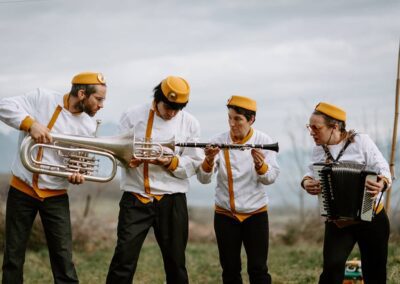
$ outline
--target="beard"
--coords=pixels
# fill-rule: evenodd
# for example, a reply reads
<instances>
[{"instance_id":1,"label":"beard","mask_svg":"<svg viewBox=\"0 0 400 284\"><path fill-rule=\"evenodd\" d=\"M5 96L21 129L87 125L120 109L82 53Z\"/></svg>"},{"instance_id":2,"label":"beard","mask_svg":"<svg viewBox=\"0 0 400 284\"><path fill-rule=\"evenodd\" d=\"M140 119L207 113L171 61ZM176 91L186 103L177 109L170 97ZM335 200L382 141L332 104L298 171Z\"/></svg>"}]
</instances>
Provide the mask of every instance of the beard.
<instances>
[{"instance_id":1,"label":"beard","mask_svg":"<svg viewBox=\"0 0 400 284\"><path fill-rule=\"evenodd\" d=\"M97 111L94 111L88 107L86 103L86 99L82 100L84 101L80 101L77 107L80 110L78 111L84 112L90 116L92 117L95 116L95 115Z\"/></svg>"}]
</instances>

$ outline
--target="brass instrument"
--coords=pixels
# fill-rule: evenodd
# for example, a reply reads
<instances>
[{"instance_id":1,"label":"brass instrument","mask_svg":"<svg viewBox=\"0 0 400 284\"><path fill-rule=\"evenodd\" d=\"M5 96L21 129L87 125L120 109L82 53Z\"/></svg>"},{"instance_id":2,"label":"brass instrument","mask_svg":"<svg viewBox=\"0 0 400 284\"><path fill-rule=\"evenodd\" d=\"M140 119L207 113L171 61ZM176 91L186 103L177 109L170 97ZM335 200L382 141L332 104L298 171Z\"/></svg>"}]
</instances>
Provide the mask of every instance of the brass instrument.
<instances>
[{"instance_id":1,"label":"brass instrument","mask_svg":"<svg viewBox=\"0 0 400 284\"><path fill-rule=\"evenodd\" d=\"M134 146L134 137L132 131L122 135L106 137L89 137L52 133L53 143L49 144L37 143L29 136L25 137L21 144L20 153L21 161L25 168L34 173L44 174L62 177L68 177L75 173L79 173L83 175L87 181L103 182L107 182L113 179L117 170L117 159L124 165L127 166L133 156ZM58 156L62 159L62 164L50 164L42 162L35 157L36 149L41 149L44 151L56 151ZM100 160L103 158L109 159L112 165L110 172L104 176L95 175L100 171Z\"/></svg>"},{"instance_id":2,"label":"brass instrument","mask_svg":"<svg viewBox=\"0 0 400 284\"><path fill-rule=\"evenodd\" d=\"M170 157L174 155L175 148L175 144L173 140L162 142L154 142L150 139L145 139L135 140L135 138L133 142L134 146L133 157L137 159L147 160L151 160L156 159L162 157Z\"/></svg>"}]
</instances>

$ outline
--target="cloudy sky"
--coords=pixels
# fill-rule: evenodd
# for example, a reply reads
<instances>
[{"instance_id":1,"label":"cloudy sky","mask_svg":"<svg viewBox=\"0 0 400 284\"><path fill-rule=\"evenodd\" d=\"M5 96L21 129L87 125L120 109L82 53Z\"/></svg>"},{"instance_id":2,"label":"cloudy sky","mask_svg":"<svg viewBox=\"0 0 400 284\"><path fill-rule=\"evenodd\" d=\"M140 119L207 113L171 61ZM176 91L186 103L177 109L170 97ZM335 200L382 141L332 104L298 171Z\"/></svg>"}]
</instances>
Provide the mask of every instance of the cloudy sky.
<instances>
[{"instance_id":1,"label":"cloudy sky","mask_svg":"<svg viewBox=\"0 0 400 284\"><path fill-rule=\"evenodd\" d=\"M235 93L257 99L259 109L255 127L266 132L280 143L282 151L292 148L291 137L296 137L301 145L311 144L304 127L313 108L320 101L332 102L347 110L349 127L368 132L378 132L382 135L390 135L393 123L394 99L400 31L400 2L393 0L380 1L364 0L291 0L207 0L199 1L67 0L0 0L0 97L19 95L37 87L51 88L64 93L69 90L71 77L80 71L102 71L107 79L109 88L105 109L98 115L105 122L117 122L121 112L129 106L150 101L153 87L168 75L184 76L191 85L191 99L187 109L198 118L202 126L202 138L206 139L228 129L225 105L227 99ZM6 132L10 129L1 123L0 131Z\"/></svg>"},{"instance_id":2,"label":"cloudy sky","mask_svg":"<svg viewBox=\"0 0 400 284\"><path fill-rule=\"evenodd\" d=\"M106 108L98 115L106 122L117 122L121 111L132 105L151 100L152 88L166 76L172 74L186 77L192 88L191 101L187 109L200 120L204 139L227 129L225 103L231 94L250 96L258 101L259 109L256 126L284 143L288 132L304 133L304 126L314 105L320 101L329 101L349 111L349 125L358 129L366 128L366 122L388 126L392 124L397 58L400 35L400 3L396 1L341 0L337 1L239 0L174 1L38 0L0 0L0 97L18 95L37 87L51 88L63 92L68 92L71 76L80 71L102 71L107 78L109 90ZM5 132L8 128L2 125L1 130Z\"/></svg>"}]
</instances>

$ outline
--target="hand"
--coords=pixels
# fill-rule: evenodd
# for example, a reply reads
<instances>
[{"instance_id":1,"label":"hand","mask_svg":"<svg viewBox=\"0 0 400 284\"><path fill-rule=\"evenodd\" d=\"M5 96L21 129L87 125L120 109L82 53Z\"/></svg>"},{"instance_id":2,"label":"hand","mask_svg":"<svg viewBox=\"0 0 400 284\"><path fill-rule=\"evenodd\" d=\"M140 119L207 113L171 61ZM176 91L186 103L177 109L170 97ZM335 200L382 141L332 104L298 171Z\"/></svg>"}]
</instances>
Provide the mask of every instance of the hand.
<instances>
[{"instance_id":1,"label":"hand","mask_svg":"<svg viewBox=\"0 0 400 284\"><path fill-rule=\"evenodd\" d=\"M32 138L38 143L50 143L52 142L52 138L50 134L50 130L45 126L37 122L34 122L31 126L29 130L29 132Z\"/></svg>"},{"instance_id":2,"label":"hand","mask_svg":"<svg viewBox=\"0 0 400 284\"><path fill-rule=\"evenodd\" d=\"M252 158L253 156L253 161L255 165L255 168L258 169L263 165L265 157L264 153L259 149L252 149L251 152Z\"/></svg>"},{"instance_id":3,"label":"hand","mask_svg":"<svg viewBox=\"0 0 400 284\"><path fill-rule=\"evenodd\" d=\"M373 194L373 198L376 198L378 194L382 191L385 185L384 182L383 176L381 175L378 176L379 181L374 181L367 179L366 180L365 186L367 191L368 192L372 194Z\"/></svg>"},{"instance_id":4,"label":"hand","mask_svg":"<svg viewBox=\"0 0 400 284\"><path fill-rule=\"evenodd\" d=\"M306 179L303 183L304 188L308 193L312 195L316 195L320 193L321 193L321 189L320 182L316 180L312 179Z\"/></svg>"},{"instance_id":5,"label":"hand","mask_svg":"<svg viewBox=\"0 0 400 284\"><path fill-rule=\"evenodd\" d=\"M205 155L205 159L209 165L213 165L214 164L215 156L220 152L220 148L215 146L209 145L207 145L204 150Z\"/></svg>"},{"instance_id":6,"label":"hand","mask_svg":"<svg viewBox=\"0 0 400 284\"><path fill-rule=\"evenodd\" d=\"M139 165L143 163L143 160L142 159L138 159L133 157L132 158L129 163L128 166L131 168L135 168L139 166Z\"/></svg>"},{"instance_id":7,"label":"hand","mask_svg":"<svg viewBox=\"0 0 400 284\"><path fill-rule=\"evenodd\" d=\"M76 172L74 173L70 176L68 177L68 181L73 184L82 184L85 180L84 176L83 175Z\"/></svg>"},{"instance_id":8,"label":"hand","mask_svg":"<svg viewBox=\"0 0 400 284\"><path fill-rule=\"evenodd\" d=\"M165 167L169 165L172 161L173 156L163 156L156 159L152 159L147 161L151 164L157 165L164 166L166 166Z\"/></svg>"}]
</instances>

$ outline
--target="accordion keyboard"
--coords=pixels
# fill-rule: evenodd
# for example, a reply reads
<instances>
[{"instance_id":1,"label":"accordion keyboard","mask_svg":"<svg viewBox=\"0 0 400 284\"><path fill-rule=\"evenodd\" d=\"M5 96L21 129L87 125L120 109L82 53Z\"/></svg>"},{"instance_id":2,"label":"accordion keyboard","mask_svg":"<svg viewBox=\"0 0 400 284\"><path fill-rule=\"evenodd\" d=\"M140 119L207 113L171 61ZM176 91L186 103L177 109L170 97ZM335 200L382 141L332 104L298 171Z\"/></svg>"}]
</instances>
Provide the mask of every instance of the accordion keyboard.
<instances>
[{"instance_id":1,"label":"accordion keyboard","mask_svg":"<svg viewBox=\"0 0 400 284\"><path fill-rule=\"evenodd\" d=\"M318 194L318 200L320 211L321 216L323 216L327 217L328 215L326 200L328 200L328 198L326 195L325 191L320 191L322 192ZM313 165L314 175L315 179L318 181L323 182L322 173L322 169L324 168L325 164L321 164L319 163ZM323 185L320 186L323 187Z\"/></svg>"}]
</instances>

